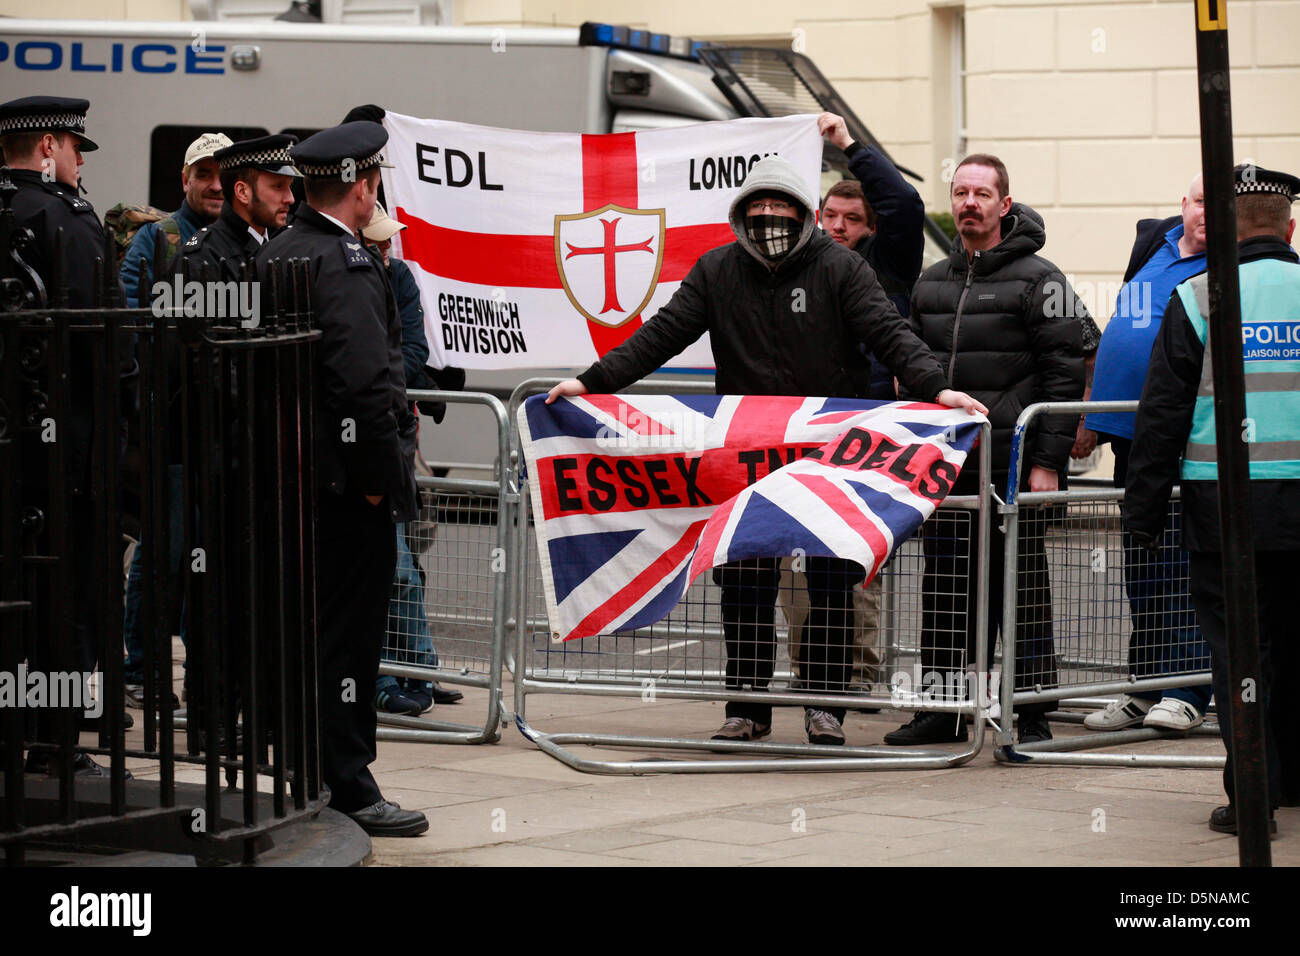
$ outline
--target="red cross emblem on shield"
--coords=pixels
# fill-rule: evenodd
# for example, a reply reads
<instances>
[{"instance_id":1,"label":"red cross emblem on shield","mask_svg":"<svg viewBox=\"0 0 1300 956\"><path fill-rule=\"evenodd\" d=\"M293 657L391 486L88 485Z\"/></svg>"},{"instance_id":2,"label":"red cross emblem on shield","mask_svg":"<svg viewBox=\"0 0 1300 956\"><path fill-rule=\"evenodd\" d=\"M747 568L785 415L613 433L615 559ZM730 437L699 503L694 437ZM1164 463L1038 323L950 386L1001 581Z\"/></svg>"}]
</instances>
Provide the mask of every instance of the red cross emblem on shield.
<instances>
[{"instance_id":1,"label":"red cross emblem on shield","mask_svg":"<svg viewBox=\"0 0 1300 956\"><path fill-rule=\"evenodd\" d=\"M615 329L640 315L654 293L662 269L666 216L665 209L633 209L611 203L586 213L556 216L554 234L556 265L564 289L572 305L589 320Z\"/></svg>"}]
</instances>

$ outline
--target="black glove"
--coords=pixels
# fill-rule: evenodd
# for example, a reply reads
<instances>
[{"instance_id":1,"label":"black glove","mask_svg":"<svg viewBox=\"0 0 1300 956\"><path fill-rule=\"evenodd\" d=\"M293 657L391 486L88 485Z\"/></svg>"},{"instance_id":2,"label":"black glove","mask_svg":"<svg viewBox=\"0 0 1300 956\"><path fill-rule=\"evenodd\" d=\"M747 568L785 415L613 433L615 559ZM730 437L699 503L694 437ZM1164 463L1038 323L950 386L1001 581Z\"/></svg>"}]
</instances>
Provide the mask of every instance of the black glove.
<instances>
[{"instance_id":1,"label":"black glove","mask_svg":"<svg viewBox=\"0 0 1300 956\"><path fill-rule=\"evenodd\" d=\"M381 124L386 114L385 109L372 103L353 107L344 118L343 123L358 121L369 121Z\"/></svg>"},{"instance_id":2,"label":"black glove","mask_svg":"<svg viewBox=\"0 0 1300 956\"><path fill-rule=\"evenodd\" d=\"M1149 532L1129 529L1130 538L1135 545L1153 554L1158 552L1160 548L1160 534L1153 534Z\"/></svg>"}]
</instances>

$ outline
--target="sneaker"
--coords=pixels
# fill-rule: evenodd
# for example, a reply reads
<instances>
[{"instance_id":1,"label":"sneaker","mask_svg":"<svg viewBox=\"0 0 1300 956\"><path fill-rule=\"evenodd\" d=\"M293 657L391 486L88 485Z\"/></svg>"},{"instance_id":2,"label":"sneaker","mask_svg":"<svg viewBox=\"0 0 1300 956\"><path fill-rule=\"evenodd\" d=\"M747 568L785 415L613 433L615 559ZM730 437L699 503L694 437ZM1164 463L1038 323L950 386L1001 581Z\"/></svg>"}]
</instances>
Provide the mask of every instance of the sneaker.
<instances>
[{"instance_id":1,"label":"sneaker","mask_svg":"<svg viewBox=\"0 0 1300 956\"><path fill-rule=\"evenodd\" d=\"M1165 697L1151 707L1143 721L1143 726L1185 732L1202 724L1205 718L1194 706L1178 698Z\"/></svg>"},{"instance_id":2,"label":"sneaker","mask_svg":"<svg viewBox=\"0 0 1300 956\"><path fill-rule=\"evenodd\" d=\"M805 726L808 737L809 743L825 745L841 745L845 744L845 738L840 722L830 713L824 710L810 708L805 711Z\"/></svg>"},{"instance_id":3,"label":"sneaker","mask_svg":"<svg viewBox=\"0 0 1300 956\"><path fill-rule=\"evenodd\" d=\"M743 741L758 740L771 735L771 724L759 724L747 718L735 717L728 717L721 728L711 737L715 740L732 741Z\"/></svg>"},{"instance_id":4,"label":"sneaker","mask_svg":"<svg viewBox=\"0 0 1300 956\"><path fill-rule=\"evenodd\" d=\"M909 723L886 735L882 738L887 745L904 746L939 743L956 743L968 741L968 733L964 720L961 715L929 711L923 711L917 713Z\"/></svg>"},{"instance_id":5,"label":"sneaker","mask_svg":"<svg viewBox=\"0 0 1300 956\"><path fill-rule=\"evenodd\" d=\"M131 683L126 683L124 696L126 708L145 710L145 692L143 684ZM174 693L170 693L173 712L180 709L180 702ZM161 697L158 702L161 703Z\"/></svg>"},{"instance_id":6,"label":"sneaker","mask_svg":"<svg viewBox=\"0 0 1300 956\"><path fill-rule=\"evenodd\" d=\"M420 701L415 700L399 689L394 688L389 690L380 690L376 692L374 703L377 711L388 714L418 716L422 711Z\"/></svg>"},{"instance_id":7,"label":"sneaker","mask_svg":"<svg viewBox=\"0 0 1300 956\"><path fill-rule=\"evenodd\" d=\"M1020 714L1018 721L1018 743L1023 744L1051 740L1052 734L1049 721L1044 713Z\"/></svg>"},{"instance_id":8,"label":"sneaker","mask_svg":"<svg viewBox=\"0 0 1300 956\"><path fill-rule=\"evenodd\" d=\"M125 683L125 703L128 708L143 710L145 705L144 685L139 683Z\"/></svg>"},{"instance_id":9,"label":"sneaker","mask_svg":"<svg viewBox=\"0 0 1300 956\"><path fill-rule=\"evenodd\" d=\"M1234 805L1216 807L1209 818L1208 825L1212 831L1234 835L1238 832ZM1270 815L1269 822L1269 832L1271 837L1277 836L1277 821Z\"/></svg>"},{"instance_id":10,"label":"sneaker","mask_svg":"<svg viewBox=\"0 0 1300 956\"><path fill-rule=\"evenodd\" d=\"M401 691L402 695L414 702L419 706L418 714L423 714L431 709L435 704L433 692L420 689L413 689L408 687Z\"/></svg>"},{"instance_id":11,"label":"sneaker","mask_svg":"<svg viewBox=\"0 0 1300 956\"><path fill-rule=\"evenodd\" d=\"M1154 705L1151 701L1122 694L1119 698L1109 703L1103 711L1091 713L1084 718L1084 725L1087 729L1099 731L1114 731L1142 724L1146 715Z\"/></svg>"}]
</instances>

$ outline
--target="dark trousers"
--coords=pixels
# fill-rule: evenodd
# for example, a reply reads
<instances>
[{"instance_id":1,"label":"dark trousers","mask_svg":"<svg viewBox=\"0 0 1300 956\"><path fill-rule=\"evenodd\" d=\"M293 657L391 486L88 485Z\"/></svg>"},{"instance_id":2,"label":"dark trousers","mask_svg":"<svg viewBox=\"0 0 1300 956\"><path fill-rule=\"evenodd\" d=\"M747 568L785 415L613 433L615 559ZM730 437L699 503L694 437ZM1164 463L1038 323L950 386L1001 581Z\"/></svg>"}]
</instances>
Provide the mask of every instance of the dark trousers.
<instances>
[{"instance_id":1,"label":"dark trousers","mask_svg":"<svg viewBox=\"0 0 1300 956\"><path fill-rule=\"evenodd\" d=\"M943 687L961 686L960 676L975 664L977 591L980 583L976 570L978 536L973 512L961 512L930 519L923 527L924 576L922 586L922 671L941 674ZM1015 642L1015 689L1050 688L1058 683L1053 641L1052 599L1045 545L1047 514L1042 507L1021 508L1018 530L1017 587L1017 610ZM988 599L988 652L990 661L1002 621L1005 554L1005 535L992 520L987 581ZM1050 703L1025 704L1015 708L1022 714L1044 713L1056 706ZM923 674L922 687L929 681Z\"/></svg>"},{"instance_id":2,"label":"dark trousers","mask_svg":"<svg viewBox=\"0 0 1300 956\"><path fill-rule=\"evenodd\" d=\"M1264 719L1270 807L1277 808L1284 793L1290 802L1300 796L1300 712L1297 708L1296 680L1300 680L1300 645L1294 630L1294 591L1300 576L1300 554L1293 552L1256 552L1254 559L1258 594L1260 667L1254 700L1267 709ZM1227 755L1223 786L1231 804L1235 796L1232 762L1231 696L1240 690L1229 686L1225 602L1222 577L1223 557L1220 552L1192 552L1190 558L1192 598L1204 638L1209 646L1214 692L1220 726Z\"/></svg>"},{"instance_id":3,"label":"dark trousers","mask_svg":"<svg viewBox=\"0 0 1300 956\"><path fill-rule=\"evenodd\" d=\"M722 589L721 610L727 649L726 688L766 690L773 674L775 647L774 613L779 581L779 558L758 558L728 563L713 570L713 579ZM853 586L865 578L865 568L854 562L836 558L808 557L805 564L810 606L803 634L802 671L806 691L839 694L846 691L851 677L853 656ZM761 724L771 724L771 704L732 701L726 704L726 717L744 717ZM844 708L825 708L842 723Z\"/></svg>"},{"instance_id":4,"label":"dark trousers","mask_svg":"<svg viewBox=\"0 0 1300 956\"><path fill-rule=\"evenodd\" d=\"M373 700L386 626L390 593L396 564L396 538L386 501L373 507L359 494L338 495L324 488L319 492L316 534L321 737L323 778L331 791L331 807L349 813L373 805L381 799L381 792L368 767L376 757L376 713Z\"/></svg>"},{"instance_id":5,"label":"dark trousers","mask_svg":"<svg viewBox=\"0 0 1300 956\"><path fill-rule=\"evenodd\" d=\"M1129 673L1137 678L1190 673L1203 670L1208 666L1209 652L1198 627L1187 583L1189 573L1188 554L1181 546L1181 503L1174 500L1159 550L1155 554L1135 545L1127 531L1122 534L1124 554L1124 582L1130 610L1132 628L1128 651ZM1138 692L1132 696L1153 700L1170 697L1184 701L1203 713L1208 709L1212 686L1203 684L1191 687ZM1118 436L1109 436L1115 456L1114 487L1124 488L1132 441Z\"/></svg>"}]
</instances>

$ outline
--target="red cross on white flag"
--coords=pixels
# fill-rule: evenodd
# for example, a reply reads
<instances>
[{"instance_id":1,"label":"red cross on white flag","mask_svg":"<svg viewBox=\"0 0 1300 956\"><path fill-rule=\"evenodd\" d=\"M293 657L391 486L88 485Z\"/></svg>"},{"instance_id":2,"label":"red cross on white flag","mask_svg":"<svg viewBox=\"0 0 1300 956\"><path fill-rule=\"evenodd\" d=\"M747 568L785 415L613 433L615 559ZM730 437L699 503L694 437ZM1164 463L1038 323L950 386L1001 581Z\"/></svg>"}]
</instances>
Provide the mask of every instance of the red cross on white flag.
<instances>
[{"instance_id":1,"label":"red cross on white flag","mask_svg":"<svg viewBox=\"0 0 1300 956\"><path fill-rule=\"evenodd\" d=\"M525 132L416 118L389 112L384 123L390 134L384 183L390 214L408 227L395 238L395 253L407 261L420 287L432 365L482 369L585 366L622 342L665 304L702 253L735 239L727 220L729 206L751 165L766 154L781 154L806 176L809 194L817 194L822 147L813 116L734 120L645 132L596 135ZM707 335L673 361L676 367L712 367Z\"/></svg>"}]
</instances>

